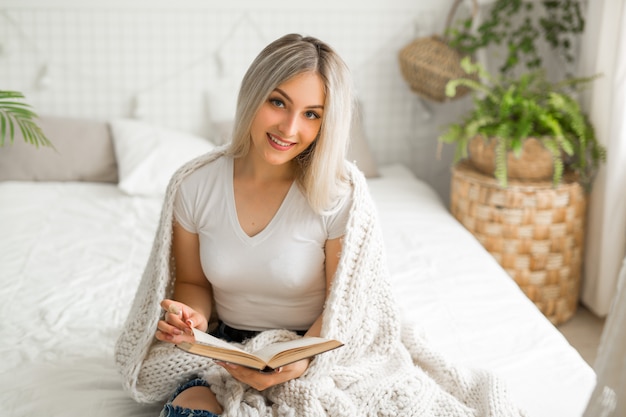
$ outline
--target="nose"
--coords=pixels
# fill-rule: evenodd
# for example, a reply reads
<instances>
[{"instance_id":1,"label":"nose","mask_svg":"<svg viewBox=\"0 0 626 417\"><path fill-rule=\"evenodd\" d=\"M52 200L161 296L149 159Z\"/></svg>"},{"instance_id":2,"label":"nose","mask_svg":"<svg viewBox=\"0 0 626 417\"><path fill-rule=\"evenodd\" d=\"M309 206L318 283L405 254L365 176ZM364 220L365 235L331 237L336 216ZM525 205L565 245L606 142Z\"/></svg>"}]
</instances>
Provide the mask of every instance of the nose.
<instances>
[{"instance_id":1,"label":"nose","mask_svg":"<svg viewBox=\"0 0 626 417\"><path fill-rule=\"evenodd\" d=\"M286 113L279 123L278 127L280 134L287 138L288 137L292 137L296 135L298 127L297 124L297 115L290 113Z\"/></svg>"}]
</instances>

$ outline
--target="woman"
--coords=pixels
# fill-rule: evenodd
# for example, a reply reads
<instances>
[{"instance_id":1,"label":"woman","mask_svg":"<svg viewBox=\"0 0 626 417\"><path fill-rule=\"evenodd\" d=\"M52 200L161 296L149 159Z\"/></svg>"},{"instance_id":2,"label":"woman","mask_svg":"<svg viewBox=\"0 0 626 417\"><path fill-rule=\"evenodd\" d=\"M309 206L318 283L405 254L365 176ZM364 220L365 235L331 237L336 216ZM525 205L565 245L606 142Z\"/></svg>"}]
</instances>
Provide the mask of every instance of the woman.
<instances>
[{"instance_id":1,"label":"woman","mask_svg":"<svg viewBox=\"0 0 626 417\"><path fill-rule=\"evenodd\" d=\"M306 336L319 336L326 289L330 287L338 262L347 216L347 188L343 166L347 143L351 100L348 73L344 64L328 47L315 39L287 36L268 46L251 66L242 83L235 134L227 154L192 173L181 183L175 203L172 248L176 272L173 300L163 300L162 308L179 314L167 313L159 323L156 339L176 344L194 337L188 334L190 326L207 331L214 298L222 332L241 343L234 335L278 328L306 332ZM273 374L263 374L241 366L220 363L234 378L259 390L299 377L308 368L309 360L303 360L283 367ZM173 400L172 405L221 413L222 409L208 386L196 385L183 391ZM332 208L335 213L328 215L322 214Z\"/></svg>"},{"instance_id":2,"label":"woman","mask_svg":"<svg viewBox=\"0 0 626 417\"><path fill-rule=\"evenodd\" d=\"M243 79L238 101L232 144L188 163L175 174L168 187L154 246L131 310L116 347L116 360L129 393L139 402L162 402L168 398L162 416L227 416L496 415L518 415L488 374L462 373L446 364L422 342L404 331L389 283L382 237L364 176L354 165L345 161L353 99L348 68L332 49L317 39L288 34L267 46L254 61ZM176 348L175 344L191 338L191 327L212 333L252 351L274 342L318 335L343 341L342 348L291 364L269 374L193 355ZM209 324L218 319L217 330ZM473 378L458 381L455 376Z\"/></svg>"}]
</instances>

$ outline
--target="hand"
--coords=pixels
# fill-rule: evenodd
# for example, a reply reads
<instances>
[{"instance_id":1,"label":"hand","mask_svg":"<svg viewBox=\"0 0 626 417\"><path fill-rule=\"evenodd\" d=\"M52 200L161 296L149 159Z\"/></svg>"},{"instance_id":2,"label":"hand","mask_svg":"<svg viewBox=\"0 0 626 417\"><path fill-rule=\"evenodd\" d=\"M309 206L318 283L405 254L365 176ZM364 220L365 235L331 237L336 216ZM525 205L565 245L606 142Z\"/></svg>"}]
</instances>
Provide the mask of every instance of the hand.
<instances>
[{"instance_id":1,"label":"hand","mask_svg":"<svg viewBox=\"0 0 626 417\"><path fill-rule=\"evenodd\" d=\"M307 370L311 359L307 358L294 363L277 368L273 373L262 373L257 370L246 367L225 362L217 361L215 363L221 366L229 372L229 374L239 381L244 383L259 391L262 391L275 385L277 385L299 377Z\"/></svg>"},{"instance_id":2,"label":"hand","mask_svg":"<svg viewBox=\"0 0 626 417\"><path fill-rule=\"evenodd\" d=\"M161 302L161 306L166 312L163 320L158 321L157 329L155 336L158 340L175 344L185 341L192 342L195 340L191 329L196 328L202 331L206 331L208 324L206 317L191 308L185 304L171 300L166 299Z\"/></svg>"}]
</instances>

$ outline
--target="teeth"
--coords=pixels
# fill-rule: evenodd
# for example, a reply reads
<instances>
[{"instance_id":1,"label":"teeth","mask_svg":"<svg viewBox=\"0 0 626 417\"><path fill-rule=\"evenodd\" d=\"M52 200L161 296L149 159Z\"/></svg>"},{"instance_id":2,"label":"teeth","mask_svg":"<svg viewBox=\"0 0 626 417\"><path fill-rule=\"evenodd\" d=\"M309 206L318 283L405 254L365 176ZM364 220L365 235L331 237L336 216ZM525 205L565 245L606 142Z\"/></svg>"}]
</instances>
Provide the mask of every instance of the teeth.
<instances>
[{"instance_id":1,"label":"teeth","mask_svg":"<svg viewBox=\"0 0 626 417\"><path fill-rule=\"evenodd\" d=\"M279 140L275 137L273 135L269 135L269 136L272 141L280 146L285 147L290 146L290 143L283 142Z\"/></svg>"}]
</instances>

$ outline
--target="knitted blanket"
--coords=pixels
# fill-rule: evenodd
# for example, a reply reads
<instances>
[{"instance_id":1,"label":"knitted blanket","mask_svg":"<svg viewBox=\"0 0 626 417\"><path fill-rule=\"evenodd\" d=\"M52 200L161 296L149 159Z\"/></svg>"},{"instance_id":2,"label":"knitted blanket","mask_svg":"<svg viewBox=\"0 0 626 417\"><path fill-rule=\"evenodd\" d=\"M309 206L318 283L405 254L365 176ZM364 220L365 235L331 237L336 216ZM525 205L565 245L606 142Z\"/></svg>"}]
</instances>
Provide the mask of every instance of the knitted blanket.
<instances>
[{"instance_id":1,"label":"knitted blanket","mask_svg":"<svg viewBox=\"0 0 626 417\"><path fill-rule=\"evenodd\" d=\"M158 321L163 313L159 304L162 299L171 296L173 283L170 250L173 200L178 186L186 174L224 154L222 148L187 163L173 177L167 191L153 248L130 312L116 346L115 359L124 379L125 390L138 402L164 402L180 384L196 375L206 378L224 409L224 416L472 416L519 416L524 414L509 401L504 385L489 372L470 370L453 365L431 348L426 340L413 334L410 327L403 324L391 291L382 236L375 209L364 176L353 164L347 163L353 191L353 201L339 265L324 311L322 336L341 340L345 347L317 356L305 373L299 378L260 392L237 381L209 359L187 353L169 344L157 341L154 336ZM294 333L284 330L264 331L242 347L251 351L271 343L297 337Z\"/></svg>"}]
</instances>

